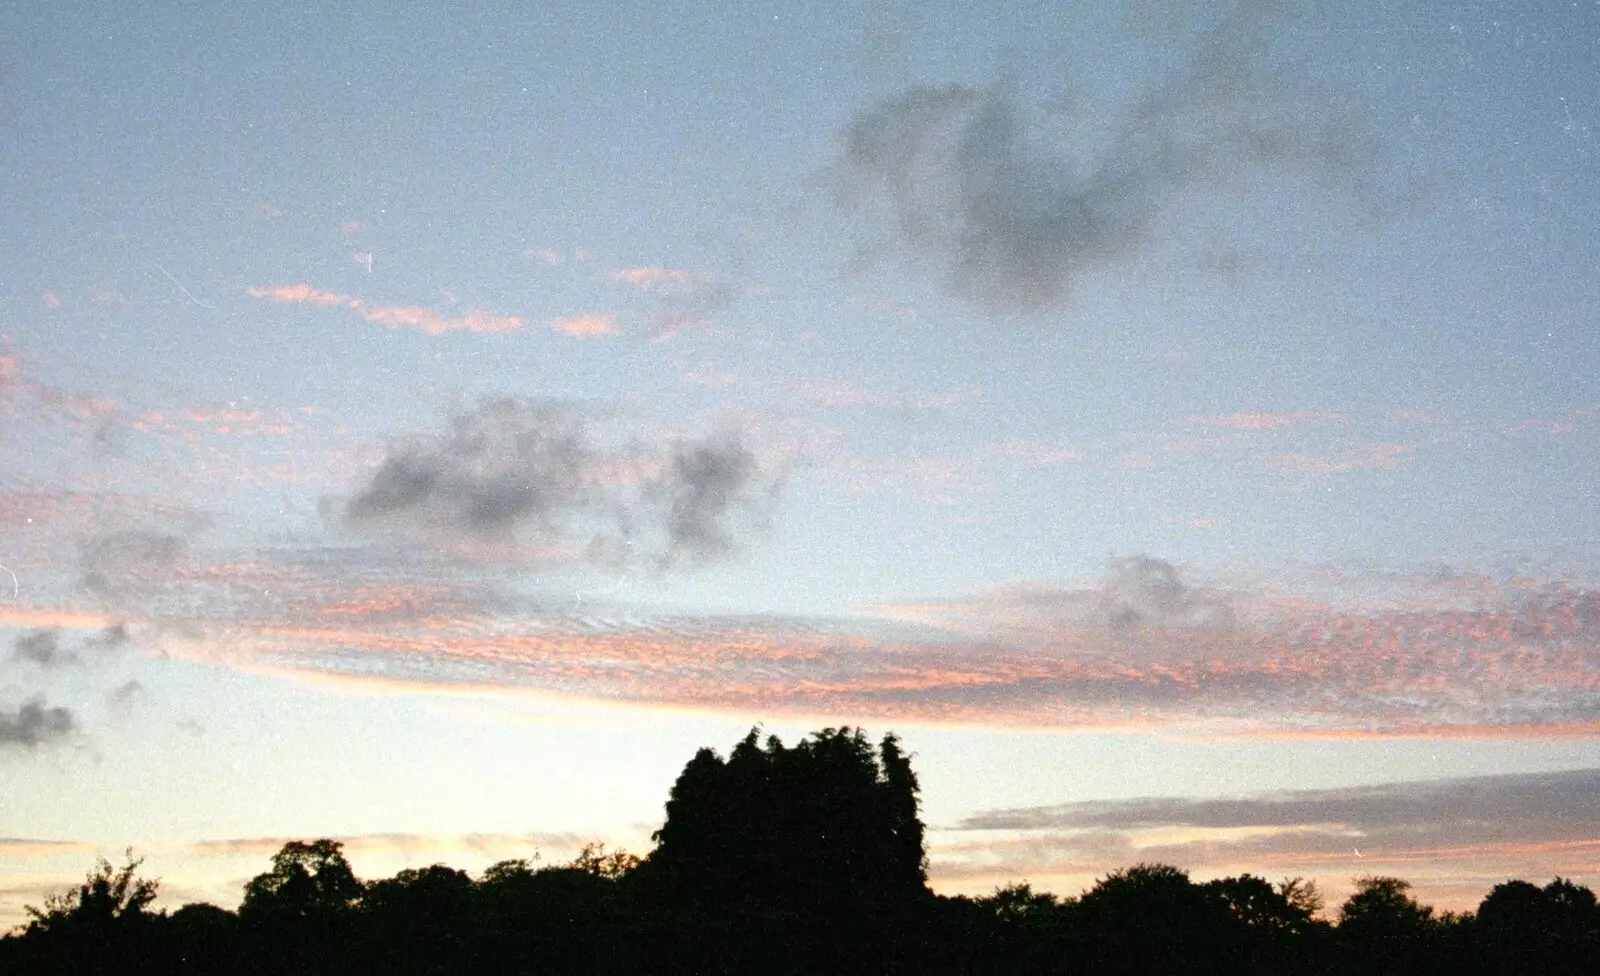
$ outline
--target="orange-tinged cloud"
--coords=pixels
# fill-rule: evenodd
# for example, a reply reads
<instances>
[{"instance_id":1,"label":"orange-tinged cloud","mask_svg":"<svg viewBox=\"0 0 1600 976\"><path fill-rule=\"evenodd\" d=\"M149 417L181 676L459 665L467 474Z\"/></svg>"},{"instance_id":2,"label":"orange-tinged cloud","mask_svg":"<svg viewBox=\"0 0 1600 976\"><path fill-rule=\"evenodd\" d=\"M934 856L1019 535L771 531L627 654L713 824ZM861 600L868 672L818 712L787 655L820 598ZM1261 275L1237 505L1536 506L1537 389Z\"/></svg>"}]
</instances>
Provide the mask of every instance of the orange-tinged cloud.
<instances>
[{"instance_id":1,"label":"orange-tinged cloud","mask_svg":"<svg viewBox=\"0 0 1600 976\"><path fill-rule=\"evenodd\" d=\"M1187 417L1186 422L1193 425L1238 430L1263 430L1317 423L1342 423L1346 418L1337 412L1318 410L1295 410L1279 412L1245 412Z\"/></svg>"},{"instance_id":2,"label":"orange-tinged cloud","mask_svg":"<svg viewBox=\"0 0 1600 976\"><path fill-rule=\"evenodd\" d=\"M588 839L572 833L546 833L517 834L489 833L445 834L438 835L399 833L361 834L328 838L341 843L347 853L390 852L430 856L452 852L473 851L528 856L539 847L579 847ZM270 856L277 853L285 844L311 838L284 836L216 839L196 841L187 846L191 852L204 855L235 855Z\"/></svg>"},{"instance_id":3,"label":"orange-tinged cloud","mask_svg":"<svg viewBox=\"0 0 1600 976\"><path fill-rule=\"evenodd\" d=\"M1314 597L1257 586L1239 589L1189 584L1169 565L1145 558L1120 561L1104 582L1013 584L966 597L862 606L847 620L752 617L663 617L587 604L555 607L487 599L448 553L379 572L365 562L352 563L348 582L338 563L257 561L175 567L140 605L167 653L250 670L352 680L375 691L480 688L521 690L643 706L855 720L1040 728L1160 727L1177 734L1224 736L1440 736L1593 735L1600 731L1600 592L1557 581L1419 578L1390 584L1382 599ZM70 625L62 611L12 610L20 627ZM97 615L76 624L97 629L113 622Z\"/></svg>"},{"instance_id":4,"label":"orange-tinged cloud","mask_svg":"<svg viewBox=\"0 0 1600 976\"><path fill-rule=\"evenodd\" d=\"M291 285L253 286L247 288L246 292L250 297L282 303L297 304L308 304L324 308L339 306L348 306L354 299L333 292L316 289L305 282Z\"/></svg>"},{"instance_id":5,"label":"orange-tinged cloud","mask_svg":"<svg viewBox=\"0 0 1600 976\"><path fill-rule=\"evenodd\" d=\"M0 838L0 858L29 857L67 853L80 853L91 852L95 849L93 845L83 842L71 841L20 838Z\"/></svg>"},{"instance_id":6,"label":"orange-tinged cloud","mask_svg":"<svg viewBox=\"0 0 1600 976\"><path fill-rule=\"evenodd\" d=\"M1320 478L1335 474L1364 470L1392 470L1415 451L1415 445L1404 443L1371 443L1350 454L1334 455L1306 453L1286 453L1273 456L1276 464L1287 473L1308 478Z\"/></svg>"},{"instance_id":7,"label":"orange-tinged cloud","mask_svg":"<svg viewBox=\"0 0 1600 976\"><path fill-rule=\"evenodd\" d=\"M591 313L557 318L550 323L551 330L577 338L594 338L613 334L616 330L616 316L611 314Z\"/></svg>"},{"instance_id":8,"label":"orange-tinged cloud","mask_svg":"<svg viewBox=\"0 0 1600 976\"><path fill-rule=\"evenodd\" d=\"M356 312L369 322L395 328L411 328L431 336L461 331L484 334L500 334L519 331L526 327L526 321L519 316L498 314L478 309L469 310L465 315L450 316L424 306L400 306L370 305L361 299L315 288L304 282L292 285L252 286L245 290L248 295L255 298L289 304L308 304L321 308L343 307Z\"/></svg>"},{"instance_id":9,"label":"orange-tinged cloud","mask_svg":"<svg viewBox=\"0 0 1600 976\"><path fill-rule=\"evenodd\" d=\"M102 631L117 624L121 618L107 614L52 607L35 607L13 604L0 606L0 626L31 629L53 629L91 631Z\"/></svg>"},{"instance_id":10,"label":"orange-tinged cloud","mask_svg":"<svg viewBox=\"0 0 1600 976\"><path fill-rule=\"evenodd\" d=\"M640 266L621 269L611 272L608 276L611 280L648 291L693 291L707 286L715 280L711 276L680 269L673 269L657 266Z\"/></svg>"}]
</instances>

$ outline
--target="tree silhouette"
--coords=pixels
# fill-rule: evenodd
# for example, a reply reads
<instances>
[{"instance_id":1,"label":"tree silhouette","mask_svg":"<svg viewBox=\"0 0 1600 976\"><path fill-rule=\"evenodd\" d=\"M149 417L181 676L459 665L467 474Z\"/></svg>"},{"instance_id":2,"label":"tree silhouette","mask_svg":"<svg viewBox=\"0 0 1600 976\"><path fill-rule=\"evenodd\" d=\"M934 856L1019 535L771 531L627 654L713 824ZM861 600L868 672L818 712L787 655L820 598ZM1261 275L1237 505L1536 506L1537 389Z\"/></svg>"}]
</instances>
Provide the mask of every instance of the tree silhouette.
<instances>
[{"instance_id":1,"label":"tree silhouette","mask_svg":"<svg viewBox=\"0 0 1600 976\"><path fill-rule=\"evenodd\" d=\"M1142 863L1107 875L1079 900L1078 909L1091 940L1090 953L1098 972L1122 974L1164 974L1219 972L1226 968L1216 949L1228 947L1229 916L1223 901L1190 880L1186 872L1171 865Z\"/></svg>"},{"instance_id":2,"label":"tree silhouette","mask_svg":"<svg viewBox=\"0 0 1600 976\"><path fill-rule=\"evenodd\" d=\"M788 748L774 735L762 744L755 728L723 759L709 748L701 749L683 770L668 799L666 821L654 837L658 845L637 871L639 885L676 906L678 927L703 947L717 947L698 964L714 969L738 968L748 962L759 945L787 947L779 964L799 972L889 966L900 913L921 910L928 898L916 778L895 737L887 736L876 750L861 729L827 728Z\"/></svg>"},{"instance_id":3,"label":"tree silhouette","mask_svg":"<svg viewBox=\"0 0 1600 976\"><path fill-rule=\"evenodd\" d=\"M454 974L469 969L473 948L471 927L475 909L473 881L465 872L437 864L420 869L404 869L392 878L379 880L368 884L361 898L357 968L373 973L412 974Z\"/></svg>"},{"instance_id":4,"label":"tree silhouette","mask_svg":"<svg viewBox=\"0 0 1600 976\"><path fill-rule=\"evenodd\" d=\"M343 854L343 844L327 838L310 842L290 841L273 856L271 869L246 883L238 917L253 942L253 952L264 971L286 973L326 972L335 969L347 948L351 917L364 890Z\"/></svg>"},{"instance_id":5,"label":"tree silhouette","mask_svg":"<svg viewBox=\"0 0 1600 976\"><path fill-rule=\"evenodd\" d=\"M343 853L343 843L326 839L311 842L289 841L273 856L271 871L256 876L246 884L241 910L242 915L286 912L302 916L322 912L333 912L351 908L361 895L362 889Z\"/></svg>"},{"instance_id":6,"label":"tree silhouette","mask_svg":"<svg viewBox=\"0 0 1600 976\"><path fill-rule=\"evenodd\" d=\"M29 930L46 933L70 929L93 928L137 921L157 896L159 881L136 878L135 871L143 864L143 859L134 859L130 850L123 868L115 868L104 858L98 859L96 868L80 887L65 894L48 896L44 907L26 906L25 910L30 917Z\"/></svg>"},{"instance_id":7,"label":"tree silhouette","mask_svg":"<svg viewBox=\"0 0 1600 976\"><path fill-rule=\"evenodd\" d=\"M1419 903L1409 896L1410 883L1400 878L1383 876L1365 876L1355 879L1356 890L1341 907L1338 931L1346 971L1370 973L1415 973L1423 971L1423 960L1429 956L1438 931L1432 908Z\"/></svg>"},{"instance_id":8,"label":"tree silhouette","mask_svg":"<svg viewBox=\"0 0 1600 976\"><path fill-rule=\"evenodd\" d=\"M1593 891L1558 877L1542 888L1526 881L1515 880L1496 885L1480 903L1475 921L1479 951L1496 973L1548 976L1593 972L1600 953L1600 912Z\"/></svg>"},{"instance_id":9,"label":"tree silhouette","mask_svg":"<svg viewBox=\"0 0 1600 976\"><path fill-rule=\"evenodd\" d=\"M159 916L148 910L158 894L159 881L135 876L143 860L134 858L130 849L123 866L115 867L102 857L80 887L46 899L44 907L25 906L30 920L22 936L32 969L90 973L118 971L148 972L153 942L153 926Z\"/></svg>"}]
</instances>

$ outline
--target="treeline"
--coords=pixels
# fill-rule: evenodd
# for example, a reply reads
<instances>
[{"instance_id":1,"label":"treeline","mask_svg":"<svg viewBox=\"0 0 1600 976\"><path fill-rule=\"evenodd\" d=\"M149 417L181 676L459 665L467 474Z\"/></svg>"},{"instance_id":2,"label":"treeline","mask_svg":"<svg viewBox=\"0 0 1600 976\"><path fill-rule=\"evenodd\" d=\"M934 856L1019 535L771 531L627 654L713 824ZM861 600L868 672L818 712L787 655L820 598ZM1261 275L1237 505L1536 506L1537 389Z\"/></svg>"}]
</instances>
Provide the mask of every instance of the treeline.
<instances>
[{"instance_id":1,"label":"treeline","mask_svg":"<svg viewBox=\"0 0 1600 976\"><path fill-rule=\"evenodd\" d=\"M1402 879L1369 876L1327 921L1315 885L1296 878L1276 884L1248 875L1197 883L1175 866L1142 864L1114 872L1074 899L1012 885L981 898L937 896L928 890L916 776L893 735L874 746L859 729L824 729L791 747L753 732L724 758L704 748L686 766L671 792L654 850L644 859L591 845L572 863L546 867L527 860L500 861L477 878L440 864L363 883L333 840L287 843L247 886L237 911L194 903L170 912L153 910L157 882L140 878L136 859L115 867L103 860L82 886L30 909L30 924L0 941L0 972L166 974L762 973L1361 974L1589 974L1600 972L1600 911L1591 890L1559 878L1542 887L1519 880L1497 885L1471 914L1438 913L1414 900Z\"/></svg>"}]
</instances>

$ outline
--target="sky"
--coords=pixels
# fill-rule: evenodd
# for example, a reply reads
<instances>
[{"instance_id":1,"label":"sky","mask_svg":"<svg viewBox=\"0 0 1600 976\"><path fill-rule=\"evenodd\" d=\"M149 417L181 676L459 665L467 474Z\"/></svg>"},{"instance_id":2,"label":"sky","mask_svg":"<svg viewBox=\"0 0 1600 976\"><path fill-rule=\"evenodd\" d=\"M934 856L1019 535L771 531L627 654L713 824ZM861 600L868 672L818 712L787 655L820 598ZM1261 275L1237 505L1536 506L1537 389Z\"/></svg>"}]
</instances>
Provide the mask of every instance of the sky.
<instances>
[{"instance_id":1,"label":"sky","mask_svg":"<svg viewBox=\"0 0 1600 976\"><path fill-rule=\"evenodd\" d=\"M701 745L727 750L755 724L786 739L840 724L900 734L920 774L933 888L977 895L1014 880L1071 896L1118 867L1158 860L1209 876L1315 877L1334 905L1358 875L1399 875L1438 908L1467 909L1508 877L1600 883L1600 195L1600 3L1125 3L441 4L120 5L65 1L0 9L0 925L130 846L171 905L202 899L229 906L286 839L339 838L365 878L442 861L474 872L503 857L562 863L590 840L647 852L672 780Z\"/></svg>"}]
</instances>

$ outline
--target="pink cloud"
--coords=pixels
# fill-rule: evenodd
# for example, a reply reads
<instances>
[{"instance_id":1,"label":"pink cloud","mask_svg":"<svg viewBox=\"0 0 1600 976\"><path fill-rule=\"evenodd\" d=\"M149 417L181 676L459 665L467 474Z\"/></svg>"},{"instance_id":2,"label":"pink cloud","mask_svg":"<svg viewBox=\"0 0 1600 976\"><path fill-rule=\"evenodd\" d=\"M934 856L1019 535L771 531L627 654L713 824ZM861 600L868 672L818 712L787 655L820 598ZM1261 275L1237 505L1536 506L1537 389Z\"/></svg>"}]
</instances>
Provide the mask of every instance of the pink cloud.
<instances>
[{"instance_id":1,"label":"pink cloud","mask_svg":"<svg viewBox=\"0 0 1600 976\"><path fill-rule=\"evenodd\" d=\"M1403 460L1414 452L1415 445L1398 443L1373 443L1365 446L1353 455L1340 456L1306 453L1289 453L1273 455L1273 460L1281 469L1290 474L1311 478L1319 478L1335 474L1363 470L1394 470Z\"/></svg>"},{"instance_id":2,"label":"pink cloud","mask_svg":"<svg viewBox=\"0 0 1600 976\"><path fill-rule=\"evenodd\" d=\"M1297 410L1280 412L1245 412L1187 417L1186 424L1237 430L1262 430L1317 423L1343 423L1346 418L1337 412L1314 410Z\"/></svg>"},{"instance_id":3,"label":"pink cloud","mask_svg":"<svg viewBox=\"0 0 1600 976\"><path fill-rule=\"evenodd\" d=\"M738 375L728 370L689 370L681 373L679 378L684 382L694 385L716 388L725 388L731 386L739 380Z\"/></svg>"},{"instance_id":4,"label":"pink cloud","mask_svg":"<svg viewBox=\"0 0 1600 976\"><path fill-rule=\"evenodd\" d=\"M865 386L848 380L831 380L816 382L799 382L792 385L795 396L819 408L832 409L859 407L892 410L914 410L946 408L973 402L980 398L976 392L965 391L933 394Z\"/></svg>"},{"instance_id":5,"label":"pink cloud","mask_svg":"<svg viewBox=\"0 0 1600 976\"><path fill-rule=\"evenodd\" d=\"M213 433L224 435L236 434L285 436L299 425L298 419L286 411L231 407L208 408L196 407L185 410L184 415L190 422L205 427Z\"/></svg>"},{"instance_id":6,"label":"pink cloud","mask_svg":"<svg viewBox=\"0 0 1600 976\"><path fill-rule=\"evenodd\" d=\"M1007 438L992 444L987 453L994 456L1007 458L1032 466L1048 466L1085 460L1086 455L1079 451L1061 446L1039 443L1021 438Z\"/></svg>"},{"instance_id":7,"label":"pink cloud","mask_svg":"<svg viewBox=\"0 0 1600 976\"><path fill-rule=\"evenodd\" d=\"M712 276L680 269L671 269L658 266L641 266L621 269L612 272L607 276L610 280L629 285L644 291L665 291L692 292L711 285L714 281Z\"/></svg>"},{"instance_id":8,"label":"pink cloud","mask_svg":"<svg viewBox=\"0 0 1600 976\"><path fill-rule=\"evenodd\" d=\"M58 295L52 291L45 291L42 296L42 302L45 307L51 309L55 309L60 307L62 303Z\"/></svg>"},{"instance_id":9,"label":"pink cloud","mask_svg":"<svg viewBox=\"0 0 1600 976\"><path fill-rule=\"evenodd\" d=\"M616 330L616 316L611 314L591 313L557 318L550 323L551 330L577 338L594 338L613 334Z\"/></svg>"},{"instance_id":10,"label":"pink cloud","mask_svg":"<svg viewBox=\"0 0 1600 976\"><path fill-rule=\"evenodd\" d=\"M465 316L449 317L427 308L416 306L363 306L353 305L366 320L390 327L403 327L416 329L430 336L437 336L451 332L462 331L484 334L500 334L523 330L526 325L525 319L514 315L500 315L478 310L471 310Z\"/></svg>"},{"instance_id":11,"label":"pink cloud","mask_svg":"<svg viewBox=\"0 0 1600 976\"><path fill-rule=\"evenodd\" d=\"M288 304L309 304L320 308L343 307L356 312L369 322L394 328L412 328L431 336L460 331L485 334L499 334L523 330L527 324L521 316L497 314L475 309L462 316L449 316L424 306L387 306L369 305L361 299L315 288L304 282L292 285L254 286L245 289L250 297Z\"/></svg>"},{"instance_id":12,"label":"pink cloud","mask_svg":"<svg viewBox=\"0 0 1600 976\"><path fill-rule=\"evenodd\" d=\"M1186 581L1178 568L1145 556L1116 561L1102 579L1060 583L1023 581L968 595L855 607L847 619L649 617L649 613L571 617L524 614L498 597L490 604L448 551L413 553L386 578L364 562L347 581L336 562L275 562L271 556L226 563L175 565L141 596L138 612L161 624L166 653L250 670L346 682L379 694L387 689L520 688L643 706L702 708L724 713L1047 728L1145 727L1242 736L1542 735L1600 733L1600 592L1564 582L1367 574L1347 584L1297 580L1229 587ZM636 484L650 473L621 466L598 476ZM942 470L925 487L939 496ZM28 611L30 626L44 619L38 608Z\"/></svg>"},{"instance_id":13,"label":"pink cloud","mask_svg":"<svg viewBox=\"0 0 1600 976\"><path fill-rule=\"evenodd\" d=\"M1210 528L1215 526L1217 519L1207 516L1177 516L1167 515L1160 518L1161 523L1165 525L1181 525L1193 528Z\"/></svg>"},{"instance_id":14,"label":"pink cloud","mask_svg":"<svg viewBox=\"0 0 1600 976\"><path fill-rule=\"evenodd\" d=\"M1385 411L1385 417L1391 421L1398 423L1406 423L1427 426L1439 426L1448 423L1448 418L1439 412L1423 409L1394 407Z\"/></svg>"},{"instance_id":15,"label":"pink cloud","mask_svg":"<svg viewBox=\"0 0 1600 976\"><path fill-rule=\"evenodd\" d=\"M1600 407L1574 411L1564 416L1551 418L1532 418L1514 424L1511 429L1516 432L1536 431L1556 435L1570 434L1583 424L1600 414Z\"/></svg>"},{"instance_id":16,"label":"pink cloud","mask_svg":"<svg viewBox=\"0 0 1600 976\"><path fill-rule=\"evenodd\" d=\"M246 288L246 294L251 297L282 303L304 303L324 308L338 306L356 307L360 301L336 293L314 288L307 283L302 282L294 285L254 286Z\"/></svg>"}]
</instances>

